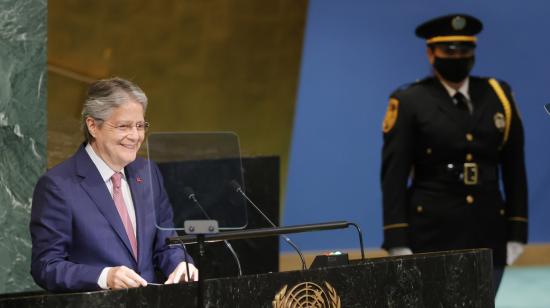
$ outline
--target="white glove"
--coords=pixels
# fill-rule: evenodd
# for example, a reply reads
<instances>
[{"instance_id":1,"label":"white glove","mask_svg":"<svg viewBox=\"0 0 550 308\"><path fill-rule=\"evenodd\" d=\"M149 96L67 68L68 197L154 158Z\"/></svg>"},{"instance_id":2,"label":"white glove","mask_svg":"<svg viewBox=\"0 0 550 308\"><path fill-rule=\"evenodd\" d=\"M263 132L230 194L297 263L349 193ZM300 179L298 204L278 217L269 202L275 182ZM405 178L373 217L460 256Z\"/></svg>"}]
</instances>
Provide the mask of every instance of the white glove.
<instances>
[{"instance_id":1,"label":"white glove","mask_svg":"<svg viewBox=\"0 0 550 308\"><path fill-rule=\"evenodd\" d=\"M389 251L388 250L390 256L398 256L409 255L413 254L412 250L410 248L406 247L393 247L395 248L390 248Z\"/></svg>"},{"instance_id":2,"label":"white glove","mask_svg":"<svg viewBox=\"0 0 550 308\"><path fill-rule=\"evenodd\" d=\"M507 265L512 265L523 252L524 250L524 244L520 242L514 241L509 241L511 242L507 242Z\"/></svg>"}]
</instances>

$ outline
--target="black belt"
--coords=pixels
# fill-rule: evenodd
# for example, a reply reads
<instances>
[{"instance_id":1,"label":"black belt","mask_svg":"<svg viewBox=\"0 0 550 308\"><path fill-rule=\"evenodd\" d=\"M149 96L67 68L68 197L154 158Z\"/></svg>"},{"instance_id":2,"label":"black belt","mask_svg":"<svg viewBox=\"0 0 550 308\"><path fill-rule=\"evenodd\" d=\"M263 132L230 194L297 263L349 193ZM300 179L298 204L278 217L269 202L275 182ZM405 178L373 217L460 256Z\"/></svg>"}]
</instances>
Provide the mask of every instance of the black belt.
<instances>
[{"instance_id":1,"label":"black belt","mask_svg":"<svg viewBox=\"0 0 550 308\"><path fill-rule=\"evenodd\" d=\"M462 183L465 185L470 185L493 184L498 181L498 166L489 164L469 162L464 163L454 163L431 165L419 165L415 166L415 171L414 176L416 181L421 181L425 180L429 181L440 180L445 180Z\"/></svg>"}]
</instances>

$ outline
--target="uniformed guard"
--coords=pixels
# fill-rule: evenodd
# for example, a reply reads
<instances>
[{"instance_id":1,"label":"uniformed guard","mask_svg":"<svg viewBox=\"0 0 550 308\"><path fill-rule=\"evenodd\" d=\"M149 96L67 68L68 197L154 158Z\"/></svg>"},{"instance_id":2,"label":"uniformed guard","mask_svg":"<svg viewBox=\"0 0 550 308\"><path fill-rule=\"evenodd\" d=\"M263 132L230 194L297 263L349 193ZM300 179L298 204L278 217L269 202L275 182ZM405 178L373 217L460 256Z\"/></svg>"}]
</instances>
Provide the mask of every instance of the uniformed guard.
<instances>
[{"instance_id":1,"label":"uniformed guard","mask_svg":"<svg viewBox=\"0 0 550 308\"><path fill-rule=\"evenodd\" d=\"M522 123L509 85L496 79L469 76L475 60L476 36L482 29L482 23L477 18L463 14L453 14L430 20L417 27L415 35L426 40L428 59L433 68L433 75L392 93L383 125L383 143L381 177L383 196L384 238L383 246L391 255L473 248L492 248L496 293L506 264L511 264L522 252L527 239L527 186L524 159L524 136Z\"/></svg>"}]
</instances>

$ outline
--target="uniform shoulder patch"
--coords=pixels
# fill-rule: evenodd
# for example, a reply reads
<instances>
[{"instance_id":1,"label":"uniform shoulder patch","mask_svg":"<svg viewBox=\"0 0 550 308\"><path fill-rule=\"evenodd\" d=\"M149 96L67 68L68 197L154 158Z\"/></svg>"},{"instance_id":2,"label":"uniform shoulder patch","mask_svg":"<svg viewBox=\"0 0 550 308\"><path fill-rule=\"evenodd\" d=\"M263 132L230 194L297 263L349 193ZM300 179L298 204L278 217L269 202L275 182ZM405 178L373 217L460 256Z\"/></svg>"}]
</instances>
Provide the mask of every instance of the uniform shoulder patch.
<instances>
[{"instance_id":1,"label":"uniform shoulder patch","mask_svg":"<svg viewBox=\"0 0 550 308\"><path fill-rule=\"evenodd\" d=\"M387 133L392 130L396 122L398 116L398 112L399 102L396 98L390 98L383 124L383 133Z\"/></svg>"}]
</instances>

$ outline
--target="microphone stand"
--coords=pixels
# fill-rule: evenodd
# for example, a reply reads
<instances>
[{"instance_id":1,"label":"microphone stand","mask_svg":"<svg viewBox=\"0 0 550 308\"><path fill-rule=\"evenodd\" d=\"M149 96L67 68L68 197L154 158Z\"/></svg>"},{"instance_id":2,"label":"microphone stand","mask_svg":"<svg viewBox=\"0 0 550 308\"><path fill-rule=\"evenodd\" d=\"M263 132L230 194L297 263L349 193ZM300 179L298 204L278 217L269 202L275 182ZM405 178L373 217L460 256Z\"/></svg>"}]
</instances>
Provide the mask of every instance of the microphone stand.
<instances>
[{"instance_id":1,"label":"microphone stand","mask_svg":"<svg viewBox=\"0 0 550 308\"><path fill-rule=\"evenodd\" d=\"M255 209L272 227L276 228L277 226L270 220L250 198L246 195L239 184L234 180L230 182L236 192L240 193ZM304 257L300 250L289 237L284 234L282 234L283 239L297 252L301 260L302 265L302 269L305 270L307 269L306 262Z\"/></svg>"},{"instance_id":2,"label":"microphone stand","mask_svg":"<svg viewBox=\"0 0 550 308\"><path fill-rule=\"evenodd\" d=\"M198 243L199 247L199 256L197 262L198 268L201 268L205 254L205 235L211 235L218 234L219 230L218 226L218 222L214 220L188 220L184 222L185 224L185 231L188 235L185 236L194 238L194 243ZM200 308L204 307L204 275L199 273L198 278L197 284L198 284L197 290L198 296L197 294L198 305L196 305ZM176 237L174 242L168 242L169 238L166 239L168 244L180 244L185 245L187 242L176 239L180 237Z\"/></svg>"},{"instance_id":3,"label":"microphone stand","mask_svg":"<svg viewBox=\"0 0 550 308\"><path fill-rule=\"evenodd\" d=\"M203 259L205 254L205 246L204 235L200 234L196 236L198 242L199 248L199 257L197 261L198 268L201 268ZM204 300L203 302L204 296L203 291L204 287L203 286L203 282L204 278L200 277L204 275L199 274L198 281L198 307L200 308L204 307Z\"/></svg>"},{"instance_id":4,"label":"microphone stand","mask_svg":"<svg viewBox=\"0 0 550 308\"><path fill-rule=\"evenodd\" d=\"M205 217L206 219L211 220L211 218L202 206L197 199L195 194L193 190L189 187L185 187L184 192L188 195L188 199L192 200L199 208ZM230 243L226 240L225 239L224 243L232 255L237 265L238 271L238 276L242 276L242 268L237 254ZM201 247L199 247L200 251Z\"/></svg>"},{"instance_id":5,"label":"microphone stand","mask_svg":"<svg viewBox=\"0 0 550 308\"><path fill-rule=\"evenodd\" d=\"M275 236L286 234L301 233L315 231L339 229L347 228L351 226L355 227L359 234L360 245L362 260L364 260L364 247L362 235L360 230L355 223L351 223L346 221L334 221L336 222L331 222L312 224L300 225L281 227L228 231L220 233L210 234L205 234L202 240L206 243L215 242L226 240L231 240L257 238ZM166 239L166 243L170 245L181 243L184 244L191 244L198 243L197 237L192 235L185 235L183 236L172 237Z\"/></svg>"}]
</instances>

